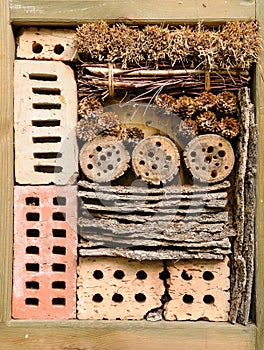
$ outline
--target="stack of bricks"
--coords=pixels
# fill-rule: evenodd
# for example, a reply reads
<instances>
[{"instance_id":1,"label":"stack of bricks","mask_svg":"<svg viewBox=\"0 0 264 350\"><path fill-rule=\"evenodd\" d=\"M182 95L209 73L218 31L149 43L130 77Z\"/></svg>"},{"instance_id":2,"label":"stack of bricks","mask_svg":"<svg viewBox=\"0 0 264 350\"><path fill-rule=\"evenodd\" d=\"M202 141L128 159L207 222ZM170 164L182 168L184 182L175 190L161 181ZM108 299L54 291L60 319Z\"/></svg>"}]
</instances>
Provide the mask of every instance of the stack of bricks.
<instances>
[{"instance_id":1,"label":"stack of bricks","mask_svg":"<svg viewBox=\"0 0 264 350\"><path fill-rule=\"evenodd\" d=\"M77 189L75 185L78 172L78 154L75 133L77 118L77 93L73 70L62 61L70 61L74 58L75 50L73 38L74 32L70 30L55 30L30 28L22 31L18 39L17 57L20 59L15 62L14 106L15 150L14 227L13 303L12 318L35 319L126 319L138 320L144 318L150 310L163 309L164 320L190 320L205 319L213 321L224 321L228 320L229 304L229 272L228 261L168 261L164 267L163 261L138 261L122 258L100 257L80 257L77 267Z\"/></svg>"}]
</instances>

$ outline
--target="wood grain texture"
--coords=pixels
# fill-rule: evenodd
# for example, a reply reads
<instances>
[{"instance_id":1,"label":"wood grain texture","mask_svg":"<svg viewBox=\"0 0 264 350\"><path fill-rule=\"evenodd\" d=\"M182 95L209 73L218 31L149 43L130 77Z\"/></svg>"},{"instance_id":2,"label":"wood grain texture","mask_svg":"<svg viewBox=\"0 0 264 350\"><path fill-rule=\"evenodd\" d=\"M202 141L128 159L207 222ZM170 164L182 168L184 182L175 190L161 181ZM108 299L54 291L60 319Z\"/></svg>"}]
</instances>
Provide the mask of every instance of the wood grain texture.
<instances>
[{"instance_id":1,"label":"wood grain texture","mask_svg":"<svg viewBox=\"0 0 264 350\"><path fill-rule=\"evenodd\" d=\"M243 20L255 17L255 0L246 0L242 1L238 0L192 0L190 1L166 0L161 3L157 1L156 2L135 0L118 1L112 0L97 1L93 0L88 1L80 0L75 1L71 0L64 1L62 6L60 0L34 0L10 0L11 16L11 21L16 24L22 23L33 24L42 23L57 24L61 23L74 24L103 19L111 21L118 19L125 20L129 23L133 20L133 23L159 22L171 22L175 23L184 22L196 22L203 19L207 22L222 22L228 20Z\"/></svg>"},{"instance_id":2,"label":"wood grain texture","mask_svg":"<svg viewBox=\"0 0 264 350\"><path fill-rule=\"evenodd\" d=\"M12 69L14 50L14 40L9 22L9 16L8 1L0 1L0 12L1 16L0 27L0 185L0 274L0 321L4 321L10 319L11 309L12 271L12 248L13 196L13 132L12 89Z\"/></svg>"},{"instance_id":3,"label":"wood grain texture","mask_svg":"<svg viewBox=\"0 0 264 350\"><path fill-rule=\"evenodd\" d=\"M264 168L263 164L264 154L264 70L264 51L261 50L256 71L256 78L255 101L257 121L259 128L258 170L257 173L257 199L256 222L256 239L257 243L256 256L256 322L258 328L256 350L264 350L264 311L263 307L264 303L264 256L263 252L264 242L264 234L263 236L264 228ZM260 32L263 39L264 35L264 10L262 0L256 0L257 8L256 16L260 23Z\"/></svg>"},{"instance_id":4,"label":"wood grain texture","mask_svg":"<svg viewBox=\"0 0 264 350\"><path fill-rule=\"evenodd\" d=\"M100 350L104 349L111 350L162 350L166 349L203 350L232 350L236 349L243 350L254 350L254 339L256 330L255 326L244 327L237 325L232 326L227 323L187 322L167 322L163 321L159 322L133 321L81 321L51 322L47 323L41 322L19 322L13 322L4 329L0 328L1 336L5 338L5 342L1 341L1 350L19 349L20 350L33 350L37 349L42 350Z\"/></svg>"}]
</instances>

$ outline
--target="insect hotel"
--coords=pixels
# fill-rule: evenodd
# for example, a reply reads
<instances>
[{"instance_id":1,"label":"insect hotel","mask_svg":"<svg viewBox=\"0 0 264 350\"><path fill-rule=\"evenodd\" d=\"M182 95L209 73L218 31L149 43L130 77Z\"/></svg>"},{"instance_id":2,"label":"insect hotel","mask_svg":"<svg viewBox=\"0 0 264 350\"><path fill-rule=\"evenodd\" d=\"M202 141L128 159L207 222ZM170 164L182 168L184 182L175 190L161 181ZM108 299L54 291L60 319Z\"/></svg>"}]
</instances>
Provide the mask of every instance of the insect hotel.
<instances>
[{"instance_id":1,"label":"insect hotel","mask_svg":"<svg viewBox=\"0 0 264 350\"><path fill-rule=\"evenodd\" d=\"M256 326L260 318L256 305L260 305L256 240L256 216L258 212L257 163L261 153L261 127L257 122L261 108L256 96L256 85L261 83L259 63L261 59L261 30L258 18L244 15L219 21L186 20L130 21L125 18L102 20L100 16L83 18L67 26L48 25L44 22L16 20L14 28L13 69L1 76L13 77L12 136L13 165L9 167L8 186L12 187L13 209L6 225L10 223L9 247L9 282L9 327L14 330L20 329L13 344L24 346L41 346L53 330L66 329L65 339L49 338L49 349L89 349L97 346L95 337L85 341L84 330L99 331L107 337L108 332L135 330L124 343L109 348L139 347L134 335L144 329L149 333L139 341L141 346L158 349L178 344L190 350L196 340L199 348L233 349L234 341L243 349L261 349L263 329ZM11 15L16 18L23 7L13 1ZM81 335L71 343L65 343L74 331ZM106 346L106 337L100 344L98 349ZM187 332L194 332L189 340Z\"/></svg>"}]
</instances>

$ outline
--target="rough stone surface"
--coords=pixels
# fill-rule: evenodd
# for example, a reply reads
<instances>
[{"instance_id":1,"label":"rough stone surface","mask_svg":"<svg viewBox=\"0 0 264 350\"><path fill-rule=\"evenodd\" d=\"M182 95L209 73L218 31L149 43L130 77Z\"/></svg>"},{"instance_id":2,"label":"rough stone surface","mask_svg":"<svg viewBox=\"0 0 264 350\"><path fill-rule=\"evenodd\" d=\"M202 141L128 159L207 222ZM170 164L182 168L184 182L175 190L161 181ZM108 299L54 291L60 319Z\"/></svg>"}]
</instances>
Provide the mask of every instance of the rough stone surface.
<instances>
[{"instance_id":1,"label":"rough stone surface","mask_svg":"<svg viewBox=\"0 0 264 350\"><path fill-rule=\"evenodd\" d=\"M21 184L46 184L53 183L61 185L70 184L74 183L75 175L78 169L78 159L75 132L75 127L77 119L77 109L76 86L72 69L61 62L20 60L15 61L14 100L15 155L15 177L17 182Z\"/></svg>"},{"instance_id":2,"label":"rough stone surface","mask_svg":"<svg viewBox=\"0 0 264 350\"><path fill-rule=\"evenodd\" d=\"M29 28L23 28L20 33L17 39L17 58L34 59L57 60L70 61L74 60L76 56L76 47L74 43L74 39L75 31L67 29L58 29L38 28L33 27Z\"/></svg>"},{"instance_id":3,"label":"rough stone surface","mask_svg":"<svg viewBox=\"0 0 264 350\"><path fill-rule=\"evenodd\" d=\"M16 186L14 190L14 254L13 277L13 291L12 314L13 318L30 319L68 319L75 318L76 312L76 281L77 247L76 219L77 203L76 196L77 190L75 186Z\"/></svg>"},{"instance_id":4,"label":"rough stone surface","mask_svg":"<svg viewBox=\"0 0 264 350\"><path fill-rule=\"evenodd\" d=\"M228 266L228 257L223 261L207 261L203 260L197 261L191 261L168 262L168 270L171 276L167 281L169 286L168 291L172 299L165 306L164 316L166 320L193 320L204 319L212 321L227 321L229 317L230 283L230 270Z\"/></svg>"},{"instance_id":5,"label":"rough stone surface","mask_svg":"<svg viewBox=\"0 0 264 350\"><path fill-rule=\"evenodd\" d=\"M164 293L164 288L163 281L159 278L159 274L163 271L163 265L162 261L152 262L142 262L121 258L98 257L94 258L80 258L78 269L78 275L77 290L78 294L77 311L77 318L82 319L142 319L150 310L161 306L161 298Z\"/></svg>"}]
</instances>

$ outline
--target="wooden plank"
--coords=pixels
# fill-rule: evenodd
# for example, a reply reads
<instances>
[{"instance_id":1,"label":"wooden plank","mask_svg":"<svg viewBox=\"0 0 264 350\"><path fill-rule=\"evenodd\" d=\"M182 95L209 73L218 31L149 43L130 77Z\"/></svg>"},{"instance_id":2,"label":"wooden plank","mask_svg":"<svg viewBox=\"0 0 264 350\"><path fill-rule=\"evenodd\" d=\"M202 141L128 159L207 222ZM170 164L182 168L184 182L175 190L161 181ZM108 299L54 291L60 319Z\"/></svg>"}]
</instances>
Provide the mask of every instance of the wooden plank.
<instances>
[{"instance_id":1,"label":"wooden plank","mask_svg":"<svg viewBox=\"0 0 264 350\"><path fill-rule=\"evenodd\" d=\"M101 349L116 350L121 350L125 349L130 350L160 350L169 349L200 350L210 349L225 350L254 350L254 338L256 330L255 326L244 327L239 325L232 326L224 322L217 323L199 322L177 322L177 327L175 327L175 322L117 321L89 321L48 322L21 322L17 321L11 323L8 327L0 329L1 335L7 341L1 341L1 350L17 349L22 350L49 349L53 350L57 349L72 350L97 350Z\"/></svg>"},{"instance_id":2,"label":"wooden plank","mask_svg":"<svg viewBox=\"0 0 264 350\"><path fill-rule=\"evenodd\" d=\"M264 302L264 256L263 252L264 246L264 234L263 236L264 228L264 167L263 163L264 155L264 77L263 73L264 61L264 51L261 50L259 58L259 62L256 69L256 85L255 102L257 121L259 128L259 138L258 161L257 184L257 199L256 222L256 241L257 241L256 258L256 322L258 328L256 350L264 350L264 312L263 308ZM264 35L264 9L262 0L256 0L257 8L256 16L260 23L260 32L263 39Z\"/></svg>"},{"instance_id":3,"label":"wooden plank","mask_svg":"<svg viewBox=\"0 0 264 350\"><path fill-rule=\"evenodd\" d=\"M71 0L64 1L61 7L61 0L34 0L10 0L11 21L16 24L22 23L33 24L37 24L45 22L47 24L74 24L101 19L114 20L119 19L126 20L129 24L133 18L133 23L160 22L174 23L185 22L193 23L203 19L206 22L222 22L228 20L244 20L255 17L255 0L188 0L190 1L167 0L163 1L161 6L159 1L151 2L136 0L117 1L113 0L92 0L88 1L78 0L77 1Z\"/></svg>"},{"instance_id":4,"label":"wooden plank","mask_svg":"<svg viewBox=\"0 0 264 350\"><path fill-rule=\"evenodd\" d=\"M9 16L8 1L0 1L0 12L1 16L0 27L0 185L0 259L0 321L5 321L10 319L11 311L12 272L12 243L13 231L12 227L13 217L13 148L13 131L12 86L13 74L14 40L9 22Z\"/></svg>"}]
</instances>

